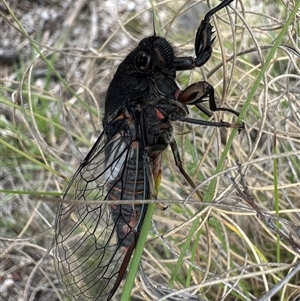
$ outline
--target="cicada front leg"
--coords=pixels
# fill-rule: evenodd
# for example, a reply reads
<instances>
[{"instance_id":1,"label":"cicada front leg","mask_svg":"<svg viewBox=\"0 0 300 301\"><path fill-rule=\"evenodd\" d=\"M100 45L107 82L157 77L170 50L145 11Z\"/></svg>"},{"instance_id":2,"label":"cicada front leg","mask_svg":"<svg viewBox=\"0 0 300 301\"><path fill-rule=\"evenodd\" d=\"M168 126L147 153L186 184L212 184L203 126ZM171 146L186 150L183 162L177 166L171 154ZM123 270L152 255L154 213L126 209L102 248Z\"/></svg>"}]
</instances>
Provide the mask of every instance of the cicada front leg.
<instances>
[{"instance_id":1,"label":"cicada front leg","mask_svg":"<svg viewBox=\"0 0 300 301\"><path fill-rule=\"evenodd\" d=\"M212 9L207 13L199 26L196 34L194 48L195 46L195 52L196 58L190 57L177 57L174 59L175 67L177 71L184 70L188 70L203 66L207 62L211 56L212 52L212 45L215 39L212 35L213 33L212 31L213 27L210 23L211 17L217 12L231 3L234 0L223 0L219 5Z\"/></svg>"},{"instance_id":2,"label":"cicada front leg","mask_svg":"<svg viewBox=\"0 0 300 301\"><path fill-rule=\"evenodd\" d=\"M213 27L210 23L211 17L217 12L229 4L234 0L225 0L219 4L219 5L208 12L202 21L197 31L195 39L195 51L196 57L177 57L174 61L176 70L189 70L194 68L203 66L210 58L212 51L212 45L214 41L213 33L212 31ZM213 116L211 112L220 111L227 111L239 117L239 112L229 108L217 107L215 100L214 87L206 81L200 81L189 86L184 90L179 93L178 100L181 103L185 105L194 105L209 117ZM223 122L219 123L215 123L215 126L222 127L228 127L237 128L240 130L244 128L244 124L233 124ZM173 119L184 121L188 119L177 116L173 116ZM206 101L209 101L209 107L210 111L201 104ZM197 123L195 119L193 122ZM191 122L190 118L188 122ZM202 122L197 124L203 124Z\"/></svg>"}]
</instances>

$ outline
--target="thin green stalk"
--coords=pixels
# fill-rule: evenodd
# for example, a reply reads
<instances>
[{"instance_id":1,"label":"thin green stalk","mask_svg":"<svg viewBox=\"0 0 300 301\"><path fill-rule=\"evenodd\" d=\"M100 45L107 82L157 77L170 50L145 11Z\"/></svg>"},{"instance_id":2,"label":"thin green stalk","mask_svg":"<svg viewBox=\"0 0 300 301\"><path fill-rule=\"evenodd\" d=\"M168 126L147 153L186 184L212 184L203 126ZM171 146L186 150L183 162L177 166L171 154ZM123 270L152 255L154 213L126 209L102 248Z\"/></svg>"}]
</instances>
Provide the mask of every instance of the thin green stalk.
<instances>
[{"instance_id":1,"label":"thin green stalk","mask_svg":"<svg viewBox=\"0 0 300 301\"><path fill-rule=\"evenodd\" d=\"M197 231L195 239L195 244L194 242L193 247L191 251L191 262L194 262L196 255L197 249L199 249L199 247L198 243L200 239L201 233L201 231ZM193 267L191 266L189 266L188 272L186 280L186 287L189 287L191 282Z\"/></svg>"},{"instance_id":2,"label":"thin green stalk","mask_svg":"<svg viewBox=\"0 0 300 301\"><path fill-rule=\"evenodd\" d=\"M136 248L136 249L130 263L129 271L125 282L122 294L120 301L126 301L130 300L130 297L131 293L137 273L139 265L147 238L149 231L151 227L152 216L155 208L157 206L154 204L148 204L148 206L144 221L142 226L141 231Z\"/></svg>"},{"instance_id":3,"label":"thin green stalk","mask_svg":"<svg viewBox=\"0 0 300 301\"><path fill-rule=\"evenodd\" d=\"M58 192L53 192L35 191L30 191L18 190L14 190L0 189L0 193L11 194L23 195L38 196L58 197L60 197L62 196L62 193Z\"/></svg>"},{"instance_id":4,"label":"thin green stalk","mask_svg":"<svg viewBox=\"0 0 300 301\"><path fill-rule=\"evenodd\" d=\"M162 36L162 32L161 27L158 22L159 22L159 19L157 15L155 7L152 0L150 0L151 6L153 17L153 29L155 34L159 36Z\"/></svg>"},{"instance_id":5,"label":"thin green stalk","mask_svg":"<svg viewBox=\"0 0 300 301\"><path fill-rule=\"evenodd\" d=\"M273 161L274 185L274 203L276 215L277 216L279 217L279 205L278 186L278 159L275 157ZM277 234L276 243L276 250L277 262L280 263L280 239L281 241L280 235ZM274 137L274 150L273 152L275 156L277 152L276 136L276 132L275 130ZM280 228L280 224L278 220L276 222L276 226L279 230Z\"/></svg>"},{"instance_id":6,"label":"thin green stalk","mask_svg":"<svg viewBox=\"0 0 300 301\"><path fill-rule=\"evenodd\" d=\"M36 118L46 122L47 123L53 125L53 127L54 127L59 130L65 130L65 127L59 123L58 123L51 119L37 112L33 112L33 116ZM8 101L5 99L0 97L0 103L2 103L7 106L21 111L22 110L27 113L29 112L29 109L27 108L23 108L15 103ZM69 131L69 134L73 137L80 142L84 144L89 144L89 141L84 137L78 136L75 132L71 131ZM51 99L51 101L54 100L50 97L48 98L44 98L50 101ZM33 94L33 93L31 94L35 96L38 94Z\"/></svg>"},{"instance_id":7,"label":"thin green stalk","mask_svg":"<svg viewBox=\"0 0 300 301\"><path fill-rule=\"evenodd\" d=\"M49 171L55 175L60 176L60 173L53 169L49 166L48 166L37 160L30 155L13 146L2 139L0 137L0 144L2 144L24 157L33 162L39 166Z\"/></svg>"},{"instance_id":8,"label":"thin green stalk","mask_svg":"<svg viewBox=\"0 0 300 301\"><path fill-rule=\"evenodd\" d=\"M183 260L184 257L186 252L189 247L194 234L194 233L199 225L200 221L200 219L196 219L198 220L195 220L189 233L189 234L185 240L185 242L182 246L180 254L175 266L172 272L171 277L169 281L169 286L172 286L175 280L179 270L180 266L182 266Z\"/></svg>"}]
</instances>

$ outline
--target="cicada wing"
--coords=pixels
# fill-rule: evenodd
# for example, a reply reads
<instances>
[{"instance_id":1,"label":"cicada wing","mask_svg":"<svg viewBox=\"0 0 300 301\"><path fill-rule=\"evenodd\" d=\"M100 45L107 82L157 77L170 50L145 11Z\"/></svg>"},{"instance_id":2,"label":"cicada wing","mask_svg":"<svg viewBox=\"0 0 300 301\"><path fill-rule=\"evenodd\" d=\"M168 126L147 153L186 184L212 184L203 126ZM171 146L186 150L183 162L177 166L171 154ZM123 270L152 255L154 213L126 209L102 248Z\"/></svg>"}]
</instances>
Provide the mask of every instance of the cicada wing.
<instances>
[{"instance_id":1,"label":"cicada wing","mask_svg":"<svg viewBox=\"0 0 300 301\"><path fill-rule=\"evenodd\" d=\"M106 300L110 293L119 274L122 263L126 253L120 242L120 236L124 240L133 233L133 228L127 226L125 234L117 236L118 223L124 226L126 222L124 217L120 218L116 216L118 212L122 216L121 206L114 208L114 219L111 212L111 206L105 205L91 205L75 204L61 204L58 210L56 221L55 244L54 248L57 271L68 292L74 300ZM108 139L103 132L67 186L64 197L69 200L92 201L100 201L109 198L108 188L113 189L112 185L107 183L117 183L126 190L126 184L122 184L127 168L127 159L133 156L132 142L129 135L121 135L116 132ZM131 211L127 208L126 214L130 215ZM129 220L133 217L129 216Z\"/></svg>"}]
</instances>

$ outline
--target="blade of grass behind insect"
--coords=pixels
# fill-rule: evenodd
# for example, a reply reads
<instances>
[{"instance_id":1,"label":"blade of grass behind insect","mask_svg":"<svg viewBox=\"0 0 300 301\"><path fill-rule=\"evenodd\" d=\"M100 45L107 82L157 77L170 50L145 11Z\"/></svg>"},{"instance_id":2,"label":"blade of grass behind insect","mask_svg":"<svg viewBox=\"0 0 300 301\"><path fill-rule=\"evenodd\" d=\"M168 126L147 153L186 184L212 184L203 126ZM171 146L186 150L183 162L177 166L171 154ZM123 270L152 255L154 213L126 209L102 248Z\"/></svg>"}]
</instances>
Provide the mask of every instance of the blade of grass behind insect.
<instances>
[{"instance_id":1,"label":"blade of grass behind insect","mask_svg":"<svg viewBox=\"0 0 300 301\"><path fill-rule=\"evenodd\" d=\"M59 123L46 116L42 115L38 112L33 112L33 116L38 119L40 119L50 124L55 128L59 130L65 130L65 127ZM5 99L0 97L0 103L1 103L13 109L21 111L22 109L25 113L29 112L28 108L23 108L19 105L16 104L12 102L10 102ZM87 145L89 144L89 140L82 136L77 135L75 132L70 130L69 132L72 137L76 138L79 142ZM56 101L50 95L47 99L47 96L43 95L43 98L50 101ZM38 96L37 94L33 93L31 95ZM23 92L25 93L28 91L24 90ZM14 128L15 132L17 131Z\"/></svg>"},{"instance_id":2,"label":"blade of grass behind insect","mask_svg":"<svg viewBox=\"0 0 300 301\"><path fill-rule=\"evenodd\" d=\"M186 279L186 287L189 287L191 284L191 280L192 276L193 268L194 267L190 266L189 267ZM191 262L195 262L194 261L196 257L196 253L198 248L198 244L196 243L192 245L194 246L193 247L191 251ZM197 231L195 238L195 241L198 242L200 238L201 234L201 231Z\"/></svg>"},{"instance_id":3,"label":"blade of grass behind insect","mask_svg":"<svg viewBox=\"0 0 300 301\"><path fill-rule=\"evenodd\" d=\"M241 122L246 113L249 106L255 94L266 71L270 65L271 60L274 58L275 53L277 49L280 45L286 33L289 26L293 21L298 10L300 6L300 0L298 0L287 21L285 25L284 25L268 55L266 60L262 67L260 72L257 77L245 103L241 111L237 122ZM182 265L184 256L187 249L190 243L192 237L193 232L199 225L201 221L197 218L193 223L191 227L190 233L184 243L182 247L182 251L173 270L169 284L171 285L175 280L180 266ZM230 150L232 144L237 132L237 129L232 129L231 134L225 147L215 171L215 175L216 174L222 171L224 164ZM215 192L217 177L211 181L207 190L204 195L204 201L208 202L212 202ZM197 243L197 241L194 242Z\"/></svg>"},{"instance_id":4,"label":"blade of grass behind insect","mask_svg":"<svg viewBox=\"0 0 300 301\"><path fill-rule=\"evenodd\" d=\"M126 277L126 279L121 297L120 301L126 301L130 300L130 297L135 278L136 277L139 265L147 238L151 225L152 216L156 205L154 204L148 204L147 210L143 223L141 230L136 248L134 252L134 254L130 262L128 274Z\"/></svg>"},{"instance_id":5,"label":"blade of grass behind insect","mask_svg":"<svg viewBox=\"0 0 300 301\"><path fill-rule=\"evenodd\" d=\"M275 157L273 160L273 171L274 175L273 179L274 185L274 204L276 215L277 216L279 217L279 205L278 186L278 159ZM280 241L281 239L279 234L277 234L276 237L276 248L277 258L277 262L281 262L280 259ZM274 134L274 142L273 147L274 149L273 152L275 156L277 153L276 133L276 129L275 127ZM278 220L276 220L276 225L277 229L280 229L280 224Z\"/></svg>"},{"instance_id":6,"label":"blade of grass behind insect","mask_svg":"<svg viewBox=\"0 0 300 301\"><path fill-rule=\"evenodd\" d=\"M13 151L24 157L41 167L49 171L55 175L59 176L60 174L60 173L53 169L51 167L44 164L26 153L15 147L11 145L2 139L0 137L0 144L2 144L9 148Z\"/></svg>"},{"instance_id":7,"label":"blade of grass behind insect","mask_svg":"<svg viewBox=\"0 0 300 301\"><path fill-rule=\"evenodd\" d=\"M158 23L159 19L157 16L156 10L152 0L150 0L152 13L153 13L153 25L154 35L162 36L161 25L160 27Z\"/></svg>"}]
</instances>

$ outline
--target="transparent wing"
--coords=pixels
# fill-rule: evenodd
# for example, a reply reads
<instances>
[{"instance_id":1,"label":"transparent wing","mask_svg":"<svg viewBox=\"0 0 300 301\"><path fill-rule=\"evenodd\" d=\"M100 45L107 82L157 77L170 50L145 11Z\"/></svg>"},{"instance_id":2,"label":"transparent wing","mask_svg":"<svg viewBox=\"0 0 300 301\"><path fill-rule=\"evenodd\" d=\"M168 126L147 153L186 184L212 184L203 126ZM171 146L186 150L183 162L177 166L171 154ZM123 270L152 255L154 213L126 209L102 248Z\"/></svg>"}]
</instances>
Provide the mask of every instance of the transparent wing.
<instances>
[{"instance_id":1,"label":"transparent wing","mask_svg":"<svg viewBox=\"0 0 300 301\"><path fill-rule=\"evenodd\" d=\"M95 205L73 204L61 204L58 210L56 221L55 245L54 249L56 260L56 269L68 292L74 300L110 300L125 272L124 265L124 258L129 261L131 254L125 254L133 251L137 237L137 231L147 206L134 206L130 204L118 205ZM64 198L72 200L91 201L95 200L136 198L137 185L133 183L143 184L139 190L145 189L145 184L141 183L139 177L144 178L137 171L142 170L143 166L139 154L139 144L131 138L130 128L127 123L123 122L122 126L107 128L107 132L115 132L108 138L103 132L67 186L65 191Z\"/></svg>"}]
</instances>

